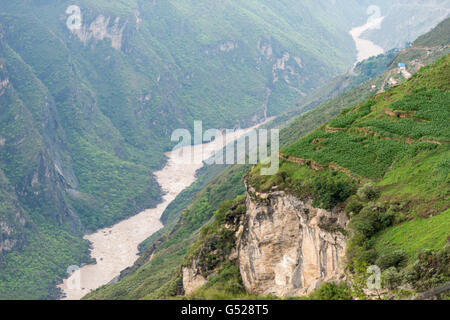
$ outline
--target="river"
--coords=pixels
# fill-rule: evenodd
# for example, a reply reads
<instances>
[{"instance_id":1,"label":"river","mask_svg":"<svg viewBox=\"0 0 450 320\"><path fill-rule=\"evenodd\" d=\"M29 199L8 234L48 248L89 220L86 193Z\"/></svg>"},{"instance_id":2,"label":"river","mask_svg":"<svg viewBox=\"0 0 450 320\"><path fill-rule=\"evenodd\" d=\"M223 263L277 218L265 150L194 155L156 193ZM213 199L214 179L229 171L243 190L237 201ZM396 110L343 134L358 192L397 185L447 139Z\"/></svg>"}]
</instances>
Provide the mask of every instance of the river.
<instances>
[{"instance_id":1,"label":"river","mask_svg":"<svg viewBox=\"0 0 450 320\"><path fill-rule=\"evenodd\" d=\"M355 42L357 51L357 63L367 59L371 57L379 55L384 53L383 48L377 45L371 41L361 38L362 34L368 30L374 29L379 27L384 19L384 17L380 17L375 19L371 19L365 24L361 26L353 28L349 33L353 38Z\"/></svg>"},{"instance_id":2,"label":"river","mask_svg":"<svg viewBox=\"0 0 450 320\"><path fill-rule=\"evenodd\" d=\"M133 265L138 258L138 245L163 227L160 217L169 204L185 189L195 182L197 170L203 167L202 163L187 164L181 161L183 152L191 150L192 154L203 154L203 160L207 159L212 155L223 148L223 142L219 140L201 145L191 146L166 153L168 160L163 169L154 173L158 182L165 194L161 203L155 208L146 210L118 223L111 227L99 230L83 237L90 242L92 247L91 256L98 263L83 266L69 278L64 280L62 284L58 286L65 296L64 300L78 300L90 292L108 283L119 275L121 271ZM251 128L238 130L226 136L227 142L232 142L261 125Z\"/></svg>"}]
</instances>

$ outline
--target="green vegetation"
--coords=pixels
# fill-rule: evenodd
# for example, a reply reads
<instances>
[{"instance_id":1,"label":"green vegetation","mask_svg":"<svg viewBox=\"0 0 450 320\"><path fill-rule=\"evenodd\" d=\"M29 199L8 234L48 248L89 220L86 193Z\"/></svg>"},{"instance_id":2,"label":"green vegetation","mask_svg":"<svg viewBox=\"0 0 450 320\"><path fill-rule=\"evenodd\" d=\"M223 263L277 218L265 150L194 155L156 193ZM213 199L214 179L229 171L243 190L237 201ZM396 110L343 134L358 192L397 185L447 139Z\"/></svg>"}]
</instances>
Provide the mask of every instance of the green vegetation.
<instances>
[{"instance_id":1,"label":"green vegetation","mask_svg":"<svg viewBox=\"0 0 450 320\"><path fill-rule=\"evenodd\" d=\"M438 250L444 247L450 236L450 208L444 212L431 218L420 218L386 229L376 236L374 240L376 251L381 255L391 252L395 252L400 249L405 253L407 258L414 259L418 252L423 249L430 250Z\"/></svg>"},{"instance_id":2,"label":"green vegetation","mask_svg":"<svg viewBox=\"0 0 450 320\"><path fill-rule=\"evenodd\" d=\"M229 261L228 257L235 246L236 241L235 232L241 217L245 212L245 202L243 196L233 201L229 201L223 202L215 213L211 223L201 229L199 238L190 248L185 258L184 266L191 266L193 260L197 262L197 267L201 272L204 277L208 277L208 283L187 298L192 299L226 299L246 294L236 261Z\"/></svg>"},{"instance_id":3,"label":"green vegetation","mask_svg":"<svg viewBox=\"0 0 450 320\"><path fill-rule=\"evenodd\" d=\"M408 70L412 70L417 69L420 64L427 65L432 63L450 53L450 47L442 48L418 49L410 49L400 52L394 59L394 52L390 52L385 55L381 55L367 60L356 66L355 71L357 75L351 74L338 77L301 100L293 107L275 119L269 126L281 128L280 137L282 148L287 147L298 141L301 137L315 129L346 109L352 108L364 102L369 98L375 95L380 89L387 90L390 86L386 84L389 78L394 78L400 83L406 79L399 77L395 70L397 63L402 62L407 64ZM366 65L374 65L376 72L373 73L375 77L364 83L364 80L370 72ZM305 113L297 117L296 114ZM430 31L431 36L434 31ZM353 89L353 85L358 85L354 88ZM382 73L380 70L384 67ZM343 92L340 96L337 94Z\"/></svg>"},{"instance_id":4,"label":"green vegetation","mask_svg":"<svg viewBox=\"0 0 450 320\"><path fill-rule=\"evenodd\" d=\"M272 128L275 127L282 129L282 138L283 146L287 146L298 140L302 136L328 120L340 112L342 108L347 107L354 106L365 100L374 93L371 88L372 84L376 83L378 78L382 76L391 65L398 54L397 50L392 50L384 54L370 58L357 64L352 71L334 78L306 96L301 98L292 106L273 120L267 126ZM358 102L354 102L355 98Z\"/></svg>"},{"instance_id":5,"label":"green vegetation","mask_svg":"<svg viewBox=\"0 0 450 320\"><path fill-rule=\"evenodd\" d=\"M4 258L0 261L0 268L2 271L0 275L0 299L47 299L50 292L53 296L57 294L56 285L63 278L67 276L67 268L72 265L79 266L83 264L92 262L86 253L88 249L88 243L78 237L71 235L69 231L50 225L40 224L39 228L25 232L26 244L22 247L20 252L11 252L6 254ZM40 278L40 282L35 280Z\"/></svg>"},{"instance_id":6,"label":"green vegetation","mask_svg":"<svg viewBox=\"0 0 450 320\"><path fill-rule=\"evenodd\" d=\"M220 204L219 208L214 214L214 218L212 222L201 229L200 236L195 245L191 246L185 259L186 265L190 265L193 259L198 260L198 267L205 272L206 276L213 271L218 265L224 261L229 254L232 248L234 248L236 239L232 227L237 227L240 218L245 212L245 197L240 197L234 201L226 201Z\"/></svg>"},{"instance_id":7,"label":"green vegetation","mask_svg":"<svg viewBox=\"0 0 450 320\"><path fill-rule=\"evenodd\" d=\"M279 171L275 175L269 176L263 176L259 175L260 165L253 168L249 176L249 184L262 192L270 191L274 187L289 192L301 199L311 197L314 199L314 205L326 209L330 209L343 202L351 195L355 192L354 187L354 182L343 173L335 171L324 171L318 172L308 167L286 161L282 161Z\"/></svg>"},{"instance_id":8,"label":"green vegetation","mask_svg":"<svg viewBox=\"0 0 450 320\"><path fill-rule=\"evenodd\" d=\"M419 37L413 44L413 46L424 46L428 47L437 46L444 46L450 44L450 18L447 18L442 22L435 27L432 31Z\"/></svg>"},{"instance_id":9,"label":"green vegetation","mask_svg":"<svg viewBox=\"0 0 450 320\"><path fill-rule=\"evenodd\" d=\"M346 211L350 218L349 228L350 234L347 251L348 264L356 279L365 277L365 267L377 263L391 278L391 287L394 279L408 283L413 289L423 290L448 280L448 270L445 266L446 253L439 253L448 241L450 220L448 215L450 186L448 163L450 152L449 122L450 98L448 92L450 84L450 55L429 67L424 68L409 81L386 92L379 94L356 107L344 110L339 116L298 141L282 150L283 160L278 174L270 177L259 176L259 166L253 168L249 176L249 183L258 190L266 191L276 187L295 193L299 197L310 195L315 201L315 205L329 209L345 201ZM432 268L423 258L423 254L434 257L436 269L422 275L417 270ZM356 291L355 295L365 295Z\"/></svg>"},{"instance_id":10,"label":"green vegetation","mask_svg":"<svg viewBox=\"0 0 450 320\"><path fill-rule=\"evenodd\" d=\"M331 282L322 284L319 288L305 298L302 299L306 300L352 300L352 294L350 289L346 283L335 283Z\"/></svg>"},{"instance_id":11,"label":"green vegetation","mask_svg":"<svg viewBox=\"0 0 450 320\"><path fill-rule=\"evenodd\" d=\"M350 170L344 166L323 162L324 168L317 171L314 167L317 162L305 157L305 166L282 159L279 174L272 176L262 176L258 174L260 165L253 168L248 176L250 184L260 191L269 191L274 187L288 191L301 198L312 196L318 206L330 208L343 201L349 217L361 216L352 222L362 234L360 243L354 235L355 246L350 243L349 257L354 246L354 254L359 260L353 266L353 270L361 271L361 282L366 283L365 263L378 261L388 265L404 266L404 251L400 248L390 256L385 256L374 249L372 238L365 235L374 235L392 225L399 226L404 222L417 216L437 212L447 205L448 189L439 189L434 186L445 183L448 170L446 146L423 141L410 148L404 141L397 141L393 144L382 145L385 139L373 139L369 133L365 136L352 128L360 123L378 117L392 121L401 121L407 118L388 117L382 107L395 103L413 92L408 89L394 88L401 92L392 99L390 91L365 101L377 92L370 89L374 82L379 86L384 80L389 71L382 76L327 102L292 121L281 133L281 144L286 147L283 152L290 149L303 159L304 153L313 154L319 151L326 142L324 138L326 125L296 145L305 145L305 150L288 146L310 131L344 109L342 117L349 113L357 115L339 132L330 132L330 136L337 135L354 141L353 147L358 149L368 141L372 148L379 148L379 154L374 161L375 169L371 168L373 162L363 162L355 166L361 173ZM167 238L172 238L171 232L165 237L152 237L145 245L153 244L152 250L147 250L130 274L114 285L102 288L87 297L87 299L173 298L180 296L181 265L186 262L186 257L194 258L207 243L226 247L226 242L217 239L230 239L220 232L221 228L215 223L221 219L211 221L200 232L194 231L188 241L184 240L188 233L170 243L170 247L164 247ZM194 299L237 299L254 298L241 290L239 271L233 263L222 261L219 256L205 254L203 264L216 270L216 274L208 279L208 283L188 298ZM434 70L441 67L440 74L447 63L442 61L438 65L421 73L413 81L432 82L430 99L435 99L435 103L441 103L437 97L443 93L442 86L446 80L441 81ZM313 295L315 299L346 299L356 296L364 298L358 291L350 291L344 284L326 284L320 293ZM386 149L395 146L400 150L407 149L404 154L393 154L378 167L377 162L382 160ZM201 202L202 190L188 209L187 214L195 207L200 212L207 207L208 201ZM169 214L174 217L188 196L182 196ZM183 217L178 224L169 228L176 236L177 228L184 224ZM408 50L395 60L406 61L404 57L410 55ZM345 144L337 138L333 141L339 147ZM430 95L419 90L413 94ZM153 253L153 259L148 263L148 256ZM415 199L412 195L421 195L421 199ZM227 173L220 176L228 181ZM420 59L428 56L424 51ZM347 157L350 164L352 154ZM224 190L230 186L224 183ZM193 188L186 195L194 193ZM276 126L281 121L268 126ZM434 174L436 169L442 174ZM378 96L387 97L385 101ZM219 213L215 218L224 216ZM227 197L220 200L234 198Z\"/></svg>"},{"instance_id":12,"label":"green vegetation","mask_svg":"<svg viewBox=\"0 0 450 320\"><path fill-rule=\"evenodd\" d=\"M434 251L428 250L421 250L418 255L417 260L409 267L399 272L403 271L404 281L407 283L411 283L413 287L419 291L423 291L431 289L441 284L448 283L450 280L450 245L448 242L443 248Z\"/></svg>"},{"instance_id":13,"label":"green vegetation","mask_svg":"<svg viewBox=\"0 0 450 320\"><path fill-rule=\"evenodd\" d=\"M16 241L11 254L0 253L3 264L14 257L15 261L27 261L28 248L45 247L45 241L52 243L53 232L37 234L31 246L28 234L41 230L58 230L80 241L83 234L115 223L144 209L154 207L160 199L161 192L152 173L164 164L164 152L171 149L170 134L176 128L192 129L194 120L203 120L204 129L215 127L221 128L244 127L264 119L265 110L261 107L267 99L267 116L274 116L283 111L306 93L347 69L352 63L355 51L352 40L347 31L350 27L348 14L356 9L364 12L365 8L355 2L330 12L323 11L317 1L291 1L287 4L227 0L220 9L193 1L170 0L156 3L138 0L128 1L83 0L78 2L83 14L83 26L89 34L91 24L102 14L108 21L107 32L113 32L115 20L124 31L113 49L111 39L88 39L84 42L67 28L65 10L74 3L67 1L2 1L0 17L0 142L0 170L6 182L2 185L0 210L9 214L1 218L14 231L7 237ZM70 259L51 259L44 253L39 268L52 270L52 276L19 278L28 267L25 262L0 279L0 288L13 288L15 282L23 284L25 298L56 298L57 291L50 289L47 295L34 287L51 288L55 283L55 277L64 275ZM183 239L199 228L219 205L212 192L195 206L200 212L187 217L190 227L179 231ZM160 235L174 227L181 211L219 170L218 169L176 204L164 217L167 227ZM77 257L86 255L85 246L72 246L72 254ZM272 68L287 52L290 57L278 71ZM16 209L26 218L23 225L12 219ZM216 194L221 197L236 196L234 186L228 195L225 190ZM156 236L141 246L142 251L151 246ZM67 245L67 241L61 239L61 247Z\"/></svg>"},{"instance_id":14,"label":"green vegetation","mask_svg":"<svg viewBox=\"0 0 450 320\"><path fill-rule=\"evenodd\" d=\"M187 297L189 300L227 300L250 299L250 295L247 294L243 285L239 269L236 265L227 261L220 264L220 268L217 272L217 274L209 278L207 284L198 289Z\"/></svg>"},{"instance_id":15,"label":"green vegetation","mask_svg":"<svg viewBox=\"0 0 450 320\"><path fill-rule=\"evenodd\" d=\"M412 80L392 90L385 94L381 94L356 108L343 111L341 115L319 130L315 131L303 139L283 150L286 154L305 159L311 159L324 166L334 163L347 169L360 176L377 180L383 177L392 164L408 155L413 156L423 151L446 147L438 144L449 140L447 119L449 115L449 94L444 90L449 86L448 79L441 77L448 72L446 63L442 63L430 72L423 71ZM415 111L413 118L398 118L387 115L385 109L407 111ZM412 89L417 87L416 82L420 82L420 89ZM434 74L440 74L437 80ZM426 84L429 88L423 89Z\"/></svg>"},{"instance_id":16,"label":"green vegetation","mask_svg":"<svg viewBox=\"0 0 450 320\"><path fill-rule=\"evenodd\" d=\"M246 209L244 197L239 197L232 201L226 201L222 203L214 214L213 220L201 229L198 239L189 249L184 261L184 266L188 267L192 267L192 261L195 260L197 269L200 271L201 275L208 279L206 284L185 297L191 300L222 300L275 299L272 296L260 297L247 293L243 284L239 268L237 264L237 259L229 260L230 254L236 245L236 239L235 234ZM164 298L170 298L178 295L177 291L172 289L165 292ZM175 279L179 279L176 275Z\"/></svg>"}]
</instances>

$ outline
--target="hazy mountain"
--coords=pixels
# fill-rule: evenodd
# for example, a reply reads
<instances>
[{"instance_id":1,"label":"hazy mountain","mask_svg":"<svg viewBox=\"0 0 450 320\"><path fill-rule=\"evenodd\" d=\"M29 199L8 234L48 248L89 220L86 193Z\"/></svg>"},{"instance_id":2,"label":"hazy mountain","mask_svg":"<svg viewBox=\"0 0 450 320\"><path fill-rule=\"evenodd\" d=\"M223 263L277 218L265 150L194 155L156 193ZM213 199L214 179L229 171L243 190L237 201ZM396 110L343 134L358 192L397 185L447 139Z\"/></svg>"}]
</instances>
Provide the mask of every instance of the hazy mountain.
<instances>
[{"instance_id":1,"label":"hazy mountain","mask_svg":"<svg viewBox=\"0 0 450 320\"><path fill-rule=\"evenodd\" d=\"M369 39L387 50L404 46L406 42L413 42L421 35L429 31L435 25L435 21L440 21L445 19L450 13L450 1L446 0L435 1L417 0L400 0L396 1L391 1L392 6L381 7L379 12L375 10L371 13L375 18L378 14L384 18L380 28L370 29L363 34L363 38Z\"/></svg>"}]
</instances>

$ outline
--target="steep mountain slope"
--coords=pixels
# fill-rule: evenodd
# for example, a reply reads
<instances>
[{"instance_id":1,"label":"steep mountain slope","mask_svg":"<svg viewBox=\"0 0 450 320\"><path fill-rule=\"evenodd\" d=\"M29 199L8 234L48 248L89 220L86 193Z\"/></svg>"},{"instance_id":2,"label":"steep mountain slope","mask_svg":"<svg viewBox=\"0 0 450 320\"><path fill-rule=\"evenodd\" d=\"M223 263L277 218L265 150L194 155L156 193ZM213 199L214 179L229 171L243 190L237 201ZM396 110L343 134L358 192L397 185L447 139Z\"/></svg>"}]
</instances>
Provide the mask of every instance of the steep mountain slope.
<instances>
[{"instance_id":1,"label":"steep mountain slope","mask_svg":"<svg viewBox=\"0 0 450 320\"><path fill-rule=\"evenodd\" d=\"M213 203L198 195L192 204L185 212L186 218L182 218L175 229L169 224L165 235L160 238L158 234L147 242L154 243L143 255L139 261L134 267L123 274L124 278L117 284L100 289L87 297L93 299L159 298L172 295L183 294L179 267L186 254L186 246L195 241L197 235L175 236L172 241L167 241L177 234L178 227L188 228L192 227L189 216L202 216L205 222L211 217L210 213L219 207ZM340 112L343 108L358 105L369 97L375 95L387 78L396 77L399 82L406 79L398 73L397 62L406 62L408 70L414 73L420 64L427 64L450 52L443 47L431 49L423 49L413 48L403 51L393 61L381 56L379 60L372 59L359 69L362 77L366 77L366 70L372 70L369 66L378 65L380 69L383 64L387 62L389 66L382 76L376 77L363 85L323 104L319 107L305 114L290 122L287 128L281 130L281 145L288 146L304 135ZM221 231L224 224L223 220L230 204L227 204L221 211L219 220L201 232L201 238L195 248L202 247L206 240L212 238L217 244L217 236ZM221 298L231 297L228 293L210 288L196 297ZM320 97L320 89L316 94L316 96L307 102L299 101L300 109L312 101L319 101L327 97L333 85L324 87L324 98ZM241 277L229 271L236 271L236 267L226 265L217 272L226 274L235 280ZM179 209L171 208L164 214L171 219L176 219L181 210ZM236 174L233 170L233 180L227 171L222 176L224 181L231 181L234 189ZM282 116L271 125L278 126L285 122L286 117ZM187 197L183 196L176 200L181 209L181 203L189 202ZM252 298L243 290L238 290L243 298ZM219 190L225 190L230 187L227 183L223 183ZM236 225L228 226L224 232L234 229ZM338 79L352 79L349 74ZM175 275L171 280L171 274L175 271ZM386 88L391 86L386 82ZM213 188L218 187L215 182ZM190 263L188 258L185 263ZM234 297L239 293L234 292ZM233 199L231 196L225 199ZM209 208L206 212L203 208Z\"/></svg>"},{"instance_id":2,"label":"steep mountain slope","mask_svg":"<svg viewBox=\"0 0 450 320\"><path fill-rule=\"evenodd\" d=\"M361 272L361 268L375 263L384 270L396 274L397 284L389 283L393 288L406 283L411 289L426 290L450 278L445 252L432 273L417 274L416 267L430 268L419 255L419 262L415 263L420 250L443 250L448 237L449 179L448 165L450 140L448 122L450 108L449 79L450 56L446 56L432 67L425 67L409 81L388 91L381 93L355 108L347 109L338 117L282 151L283 163L278 174L269 178L258 176L256 168L249 181L257 189L267 192L276 186L301 199L312 197L314 206L330 209L347 200L346 211L351 218L349 223L350 237L348 244L347 257L350 269L357 274ZM420 226L429 224L434 237L420 230ZM412 231L407 242L407 234L399 233L398 228ZM388 231L383 234L377 233L393 226L398 232ZM434 219L442 221L431 227ZM358 192L348 200L346 199L359 188Z\"/></svg>"},{"instance_id":3,"label":"steep mountain slope","mask_svg":"<svg viewBox=\"0 0 450 320\"><path fill-rule=\"evenodd\" d=\"M1 249L0 298L54 298L54 285L65 273L67 267L88 262L87 245L81 238L84 233L112 224L143 209L155 206L161 195L152 173L164 163L163 152L171 148L170 135L175 128L191 128L194 120L204 120L204 127L243 127L280 112L300 96L346 68L353 61L354 49L347 31L350 26L348 16L362 15L361 6L346 6L341 10L321 10L316 0L292 5L299 14L293 17L285 4L225 2L220 4L179 1L79 1L81 28L73 28L78 12L71 1L2 1L0 5L0 115L0 165L2 186ZM300 15L308 21L298 21Z\"/></svg>"},{"instance_id":4,"label":"steep mountain slope","mask_svg":"<svg viewBox=\"0 0 450 320\"><path fill-rule=\"evenodd\" d=\"M143 209L155 206L162 193L151 173L164 164L164 152L171 148L170 135L175 128L192 128L193 120L204 120L204 127L233 127L246 126L282 112L296 100L349 67L354 60L355 48L347 30L365 22L368 1L348 1L338 5L332 1L243 2L232 0L219 2L203 1L104 1L82 0L77 2L80 11L69 1L0 0L0 151L0 169L2 173L2 207L7 214L1 217L0 298L48 298L57 296L54 287L70 265L88 262L87 245L81 238L83 234L114 223ZM383 1L382 7L390 8L390 2ZM438 20L429 19L430 27Z\"/></svg>"},{"instance_id":5,"label":"steep mountain slope","mask_svg":"<svg viewBox=\"0 0 450 320\"><path fill-rule=\"evenodd\" d=\"M413 46L432 47L445 45L450 43L450 19L446 19L434 28L433 32L428 33L421 36L413 43Z\"/></svg>"},{"instance_id":6,"label":"steep mountain slope","mask_svg":"<svg viewBox=\"0 0 450 320\"><path fill-rule=\"evenodd\" d=\"M325 102L339 96L352 89L358 87L375 78L384 74L387 68L391 66L394 59L398 54L398 49L394 49L384 54L370 58L357 64L346 73L336 77L324 85L315 90L308 95L299 99L296 103L274 119L264 127L271 128L285 128L299 115L315 109Z\"/></svg>"},{"instance_id":7,"label":"steep mountain slope","mask_svg":"<svg viewBox=\"0 0 450 320\"><path fill-rule=\"evenodd\" d=\"M356 107L346 111L281 152L282 163L278 175L262 176L258 173L262 165L254 166L248 176L246 200L238 199L217 211L213 224L203 229L199 240L189 251L177 281L173 285L171 293L175 295L188 294L188 298L246 298L248 294L285 296L309 294L324 281L341 281L345 278L352 283L352 289L334 285L347 298L404 298L436 287L450 279L448 244L450 182L449 177L450 141L448 120L450 109L450 55L430 67L424 68L410 80L386 92L379 94ZM383 290L370 291L366 286L366 280L371 274L367 266L376 264L382 270Z\"/></svg>"}]
</instances>

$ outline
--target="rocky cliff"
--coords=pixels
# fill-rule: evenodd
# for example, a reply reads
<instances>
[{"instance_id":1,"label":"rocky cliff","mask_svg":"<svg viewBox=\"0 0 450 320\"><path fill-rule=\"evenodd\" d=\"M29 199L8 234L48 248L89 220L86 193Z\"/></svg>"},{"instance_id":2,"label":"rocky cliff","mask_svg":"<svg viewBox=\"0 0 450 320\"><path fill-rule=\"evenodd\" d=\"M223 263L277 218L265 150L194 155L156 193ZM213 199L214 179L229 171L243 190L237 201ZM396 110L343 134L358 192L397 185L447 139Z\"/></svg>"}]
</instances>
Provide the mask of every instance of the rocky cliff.
<instances>
[{"instance_id":1,"label":"rocky cliff","mask_svg":"<svg viewBox=\"0 0 450 320\"><path fill-rule=\"evenodd\" d=\"M345 253L345 237L342 231L347 223L346 214L341 210L336 209L331 212L313 207L312 200L303 201L282 191L273 191L266 193L258 193L252 187L248 186L248 195L246 201L246 214L237 234L238 241L237 245L240 271L245 287L249 292L260 295L272 294L283 297L303 295L318 287L321 282L328 281L343 279L343 261Z\"/></svg>"},{"instance_id":2,"label":"rocky cliff","mask_svg":"<svg viewBox=\"0 0 450 320\"><path fill-rule=\"evenodd\" d=\"M0 262L4 254L19 246L23 243L24 238L21 233L24 229L27 221L23 212L19 206L16 198L10 196L10 190L12 187L1 169L0 172L0 247Z\"/></svg>"},{"instance_id":3,"label":"rocky cliff","mask_svg":"<svg viewBox=\"0 0 450 320\"><path fill-rule=\"evenodd\" d=\"M344 211L338 208L331 211L315 208L312 204L312 200L301 200L282 191L275 190L265 193L256 192L252 187L247 185L247 195L244 201L246 210L231 222L228 218L225 227L234 232L233 247L227 254L226 260L235 261L239 268L243 284L249 293L257 295L265 295L272 294L280 297L299 296L307 294L318 287L321 283L329 281L340 280L344 279L343 262L345 253L346 241L344 229L347 223L347 218ZM216 273L212 270L204 270L201 260L203 253L191 260L191 265L182 268L184 293L190 294L207 282L208 275ZM217 254L216 246L208 246L204 243L201 252L205 250Z\"/></svg>"}]
</instances>

